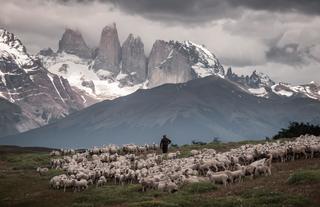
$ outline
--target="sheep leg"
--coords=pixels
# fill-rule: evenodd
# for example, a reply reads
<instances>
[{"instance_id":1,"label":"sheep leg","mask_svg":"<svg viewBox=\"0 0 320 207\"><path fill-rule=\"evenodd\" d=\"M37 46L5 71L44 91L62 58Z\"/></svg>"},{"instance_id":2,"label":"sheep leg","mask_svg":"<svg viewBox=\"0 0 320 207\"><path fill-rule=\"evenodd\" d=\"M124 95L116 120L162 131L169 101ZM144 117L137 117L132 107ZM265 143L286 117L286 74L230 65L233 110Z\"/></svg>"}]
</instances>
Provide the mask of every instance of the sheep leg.
<instances>
[{"instance_id":1,"label":"sheep leg","mask_svg":"<svg viewBox=\"0 0 320 207\"><path fill-rule=\"evenodd\" d=\"M303 153L305 157L306 160L308 157L306 152L303 152Z\"/></svg>"},{"instance_id":2,"label":"sheep leg","mask_svg":"<svg viewBox=\"0 0 320 207\"><path fill-rule=\"evenodd\" d=\"M227 181L225 180L223 180L223 184L225 188L227 185Z\"/></svg>"},{"instance_id":3,"label":"sheep leg","mask_svg":"<svg viewBox=\"0 0 320 207\"><path fill-rule=\"evenodd\" d=\"M254 175L253 172L250 176L250 179L253 180L254 179Z\"/></svg>"}]
</instances>

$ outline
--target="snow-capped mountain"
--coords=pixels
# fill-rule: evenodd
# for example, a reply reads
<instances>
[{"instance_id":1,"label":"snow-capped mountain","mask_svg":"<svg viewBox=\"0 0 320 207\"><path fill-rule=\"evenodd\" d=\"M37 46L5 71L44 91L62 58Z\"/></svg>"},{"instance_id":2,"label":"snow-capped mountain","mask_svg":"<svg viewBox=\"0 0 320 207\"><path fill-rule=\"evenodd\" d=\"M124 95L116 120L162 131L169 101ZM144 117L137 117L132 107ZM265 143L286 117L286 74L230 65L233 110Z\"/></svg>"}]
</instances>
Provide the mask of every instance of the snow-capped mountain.
<instances>
[{"instance_id":1,"label":"snow-capped mountain","mask_svg":"<svg viewBox=\"0 0 320 207\"><path fill-rule=\"evenodd\" d=\"M53 52L51 48L40 51L37 56L48 70L53 73L68 79L71 85L89 94L96 102L107 99L112 99L132 93L138 89L143 87L145 79L137 81L135 74L139 72L139 64L135 65L133 64L138 58L136 44L132 35L130 35L122 47L123 59L121 63L121 49L115 24L105 26L101 35L100 46L96 49L89 49L86 44L80 32L67 29L59 42L59 47L57 52ZM140 41L140 53L144 56L143 43ZM146 67L142 63L143 70L146 71ZM126 65L132 65L131 69ZM131 53L135 57L130 57ZM135 71L129 71L133 68Z\"/></svg>"},{"instance_id":2,"label":"snow-capped mountain","mask_svg":"<svg viewBox=\"0 0 320 207\"><path fill-rule=\"evenodd\" d=\"M308 84L305 84L296 86L286 83L280 83L276 84L271 87L273 92L279 95L286 96L286 97L301 96L307 97L313 99L320 100L320 85L312 81Z\"/></svg>"},{"instance_id":3,"label":"snow-capped mountain","mask_svg":"<svg viewBox=\"0 0 320 207\"><path fill-rule=\"evenodd\" d=\"M195 44L190 41L179 42L172 41L166 42L161 40L157 40L154 44L149 57L148 70L148 82L147 86L150 88L161 85L165 83L181 83L189 81L194 79L201 78L211 75L216 75L222 78L224 77L224 68L219 62L217 58L203 46Z\"/></svg>"},{"instance_id":4,"label":"snow-capped mountain","mask_svg":"<svg viewBox=\"0 0 320 207\"><path fill-rule=\"evenodd\" d=\"M67 79L71 85L90 94L92 98L99 100L112 99L130 94L141 88L150 88L168 83L180 83L199 78L205 77L211 75L217 75L222 78L224 77L224 70L218 59L208 50L204 46L198 45L190 41L178 42L157 40L154 44L150 54L147 59L144 50L144 45L140 37L136 37L131 33L121 46L119 40L116 26L114 23L105 27L102 32L99 45L97 49L90 49L85 42L80 32L69 29L66 30L59 42L59 47L56 53L51 48L40 51L37 57L42 61L44 66L51 72Z\"/></svg>"},{"instance_id":5,"label":"snow-capped mountain","mask_svg":"<svg viewBox=\"0 0 320 207\"><path fill-rule=\"evenodd\" d=\"M225 77L230 80L236 83L243 89L252 94L256 96L261 97L269 98L272 94L271 88L275 83L270 77L265 74L255 71L249 76L238 76L237 74L233 73L231 68L228 68L227 72Z\"/></svg>"},{"instance_id":6,"label":"snow-capped mountain","mask_svg":"<svg viewBox=\"0 0 320 207\"><path fill-rule=\"evenodd\" d=\"M214 54L209 51L205 46L199 45L190 41L185 41L182 43L176 42L175 44L178 50L188 58L192 65L192 68L199 78L201 78L212 75L216 75L222 78L224 78L225 72L223 67L220 63L219 61Z\"/></svg>"},{"instance_id":7,"label":"snow-capped mountain","mask_svg":"<svg viewBox=\"0 0 320 207\"><path fill-rule=\"evenodd\" d=\"M115 77L110 77L108 71L104 71L100 70L96 72L94 70L90 69L91 65L91 61L89 60L83 59L75 55L70 54L63 52L61 53L54 53L54 55L48 56L39 55L45 67L52 73L59 75L68 80L71 85L89 94L91 98L96 100L93 102L98 102L99 100L112 99L116 98L120 96L124 96L129 94L135 91L143 85L140 84L132 86L121 86L121 80L126 76L120 73Z\"/></svg>"},{"instance_id":8,"label":"snow-capped mountain","mask_svg":"<svg viewBox=\"0 0 320 207\"><path fill-rule=\"evenodd\" d=\"M259 97L269 98L276 95L289 98L290 97L304 97L313 99L320 100L320 86L314 82L308 84L298 85L293 85L286 83L276 83L267 75L260 72L255 71L249 76L238 76L237 74L233 73L230 67L227 72L225 77L230 80L238 84L242 89L247 91L247 92Z\"/></svg>"},{"instance_id":9,"label":"snow-capped mountain","mask_svg":"<svg viewBox=\"0 0 320 207\"><path fill-rule=\"evenodd\" d=\"M96 49L88 47L79 31L67 29L59 42L59 47L56 53L50 49L42 50L37 56L43 63L46 68L51 72L67 79L73 87L90 94L91 102L96 102L107 99L112 99L130 94L141 88L151 88L168 83L183 83L192 80L212 75L222 78L228 79L238 84L238 86L247 92L259 97L270 98L273 96L282 96L286 97L297 96L307 97L319 100L319 87L315 84L310 84L298 86L292 86L288 84L276 83L265 74L255 71L249 76L240 76L232 72L230 67L226 74L224 68L220 63L217 57L204 46L188 41L181 42L157 40L153 45L150 54L146 58L143 42L140 37L136 37L131 33L121 46L115 22L105 27L102 32L99 45Z\"/></svg>"},{"instance_id":10,"label":"snow-capped mountain","mask_svg":"<svg viewBox=\"0 0 320 207\"><path fill-rule=\"evenodd\" d=\"M15 119L16 123L14 127L19 132L25 131L37 127L44 125L69 114L74 111L84 108L86 105L84 102L83 98L74 91L69 84L68 80L51 73L44 68L39 60L29 55L26 49L20 40L13 34L4 29L0 29L0 97L10 102L20 108L23 119ZM1 136L6 135L2 133Z\"/></svg>"}]
</instances>

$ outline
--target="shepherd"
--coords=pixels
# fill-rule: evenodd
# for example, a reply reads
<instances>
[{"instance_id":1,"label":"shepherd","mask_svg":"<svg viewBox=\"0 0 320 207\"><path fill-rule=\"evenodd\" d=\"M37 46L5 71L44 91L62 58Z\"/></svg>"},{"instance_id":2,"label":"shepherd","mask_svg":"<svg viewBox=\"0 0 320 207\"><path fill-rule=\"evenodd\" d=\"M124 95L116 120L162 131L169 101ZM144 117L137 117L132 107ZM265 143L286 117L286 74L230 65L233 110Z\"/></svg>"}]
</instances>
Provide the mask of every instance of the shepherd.
<instances>
[{"instance_id":1,"label":"shepherd","mask_svg":"<svg viewBox=\"0 0 320 207\"><path fill-rule=\"evenodd\" d=\"M171 142L171 140L166 137L168 136L164 135L163 134L163 138L161 140L160 144L160 148L161 148L163 153L167 153L168 151L168 147Z\"/></svg>"}]
</instances>

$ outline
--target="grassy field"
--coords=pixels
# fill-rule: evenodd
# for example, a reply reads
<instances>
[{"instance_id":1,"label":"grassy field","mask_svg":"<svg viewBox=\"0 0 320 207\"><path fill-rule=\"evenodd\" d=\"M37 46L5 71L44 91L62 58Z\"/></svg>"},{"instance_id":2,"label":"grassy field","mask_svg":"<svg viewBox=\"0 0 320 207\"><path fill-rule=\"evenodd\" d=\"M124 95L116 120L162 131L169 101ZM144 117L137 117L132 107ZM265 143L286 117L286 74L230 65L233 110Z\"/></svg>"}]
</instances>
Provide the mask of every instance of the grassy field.
<instances>
[{"instance_id":1,"label":"grassy field","mask_svg":"<svg viewBox=\"0 0 320 207\"><path fill-rule=\"evenodd\" d=\"M57 207L61 206L80 207L111 206L132 206L136 207L143 206L147 207L158 206L182 206L242 206L246 207L255 206L294 206L301 207L320 206L320 159L305 160L283 163L274 163L272 169L272 176L268 177L260 177L253 180L247 179L242 183L225 187L212 185L211 183L201 183L185 186L177 192L172 194L155 191L141 192L141 186L136 184L121 186L115 185L111 183L101 188L90 186L88 190L80 193L66 192L55 190L51 190L48 185L49 179L53 176L62 172L55 170L50 170L49 174L40 177L35 170L37 166L47 166L49 162L50 158L48 154L48 149L30 148L0 147L0 207L8 206ZM213 143L206 145L185 145L178 149L182 152L180 156L188 156L190 149L210 148L214 148L218 151L225 151L238 146L248 143L258 143L257 141L249 142L221 143Z\"/></svg>"}]
</instances>

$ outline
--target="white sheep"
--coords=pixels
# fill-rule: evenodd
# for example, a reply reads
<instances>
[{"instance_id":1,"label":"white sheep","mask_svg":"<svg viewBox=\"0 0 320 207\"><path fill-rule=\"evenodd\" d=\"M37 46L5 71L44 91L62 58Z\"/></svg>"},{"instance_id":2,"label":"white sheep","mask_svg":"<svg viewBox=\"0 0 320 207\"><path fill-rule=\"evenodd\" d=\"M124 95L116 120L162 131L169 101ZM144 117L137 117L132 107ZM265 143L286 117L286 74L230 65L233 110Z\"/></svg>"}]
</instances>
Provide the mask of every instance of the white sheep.
<instances>
[{"instance_id":1,"label":"white sheep","mask_svg":"<svg viewBox=\"0 0 320 207\"><path fill-rule=\"evenodd\" d=\"M320 137L304 136L292 141L276 142L254 145L244 145L224 153L217 152L213 149L205 149L192 151L193 156L185 158L178 158L179 151L163 155L159 155L149 151L155 149L155 145L125 145L121 147L115 145L111 145L100 147L95 147L84 152L80 152L76 153L71 150L61 150L61 154L71 154L62 158L51 160L51 167L62 169L66 174L53 177L50 181L50 186L55 189L65 189L72 188L76 191L81 191L94 184L98 187L106 184L108 180L113 181L117 184L134 183L141 183L143 192L149 189L157 189L169 192L173 192L184 184L205 181L227 185L230 180L231 183L240 182L244 176L252 177L262 175L271 175L271 160L284 162L288 156L294 156L294 158L312 158L320 153Z\"/></svg>"},{"instance_id":2,"label":"white sheep","mask_svg":"<svg viewBox=\"0 0 320 207\"><path fill-rule=\"evenodd\" d=\"M207 176L208 176L210 181L214 184L219 183L225 185L223 186L227 186L228 175L224 174L226 173L220 172L222 173L216 173L218 174L211 172L213 171L209 171L207 172Z\"/></svg>"},{"instance_id":3,"label":"white sheep","mask_svg":"<svg viewBox=\"0 0 320 207\"><path fill-rule=\"evenodd\" d=\"M106 180L105 176L101 176L97 182L97 185L95 186L100 187L106 184L107 182L107 178Z\"/></svg>"},{"instance_id":4,"label":"white sheep","mask_svg":"<svg viewBox=\"0 0 320 207\"><path fill-rule=\"evenodd\" d=\"M177 155L180 155L180 151L178 151L176 152L168 153L167 156L168 159L175 159L179 156Z\"/></svg>"},{"instance_id":5,"label":"white sheep","mask_svg":"<svg viewBox=\"0 0 320 207\"><path fill-rule=\"evenodd\" d=\"M45 168L37 167L36 171L40 174L38 175L46 175L44 174L48 173L49 169L47 168Z\"/></svg>"},{"instance_id":6,"label":"white sheep","mask_svg":"<svg viewBox=\"0 0 320 207\"><path fill-rule=\"evenodd\" d=\"M199 155L201 152L198 150L191 150L190 152L192 156Z\"/></svg>"},{"instance_id":7,"label":"white sheep","mask_svg":"<svg viewBox=\"0 0 320 207\"><path fill-rule=\"evenodd\" d=\"M79 191L84 190L88 188L88 181L84 179L79 180L81 181L75 180L74 184L75 186L75 191L81 192Z\"/></svg>"}]
</instances>

